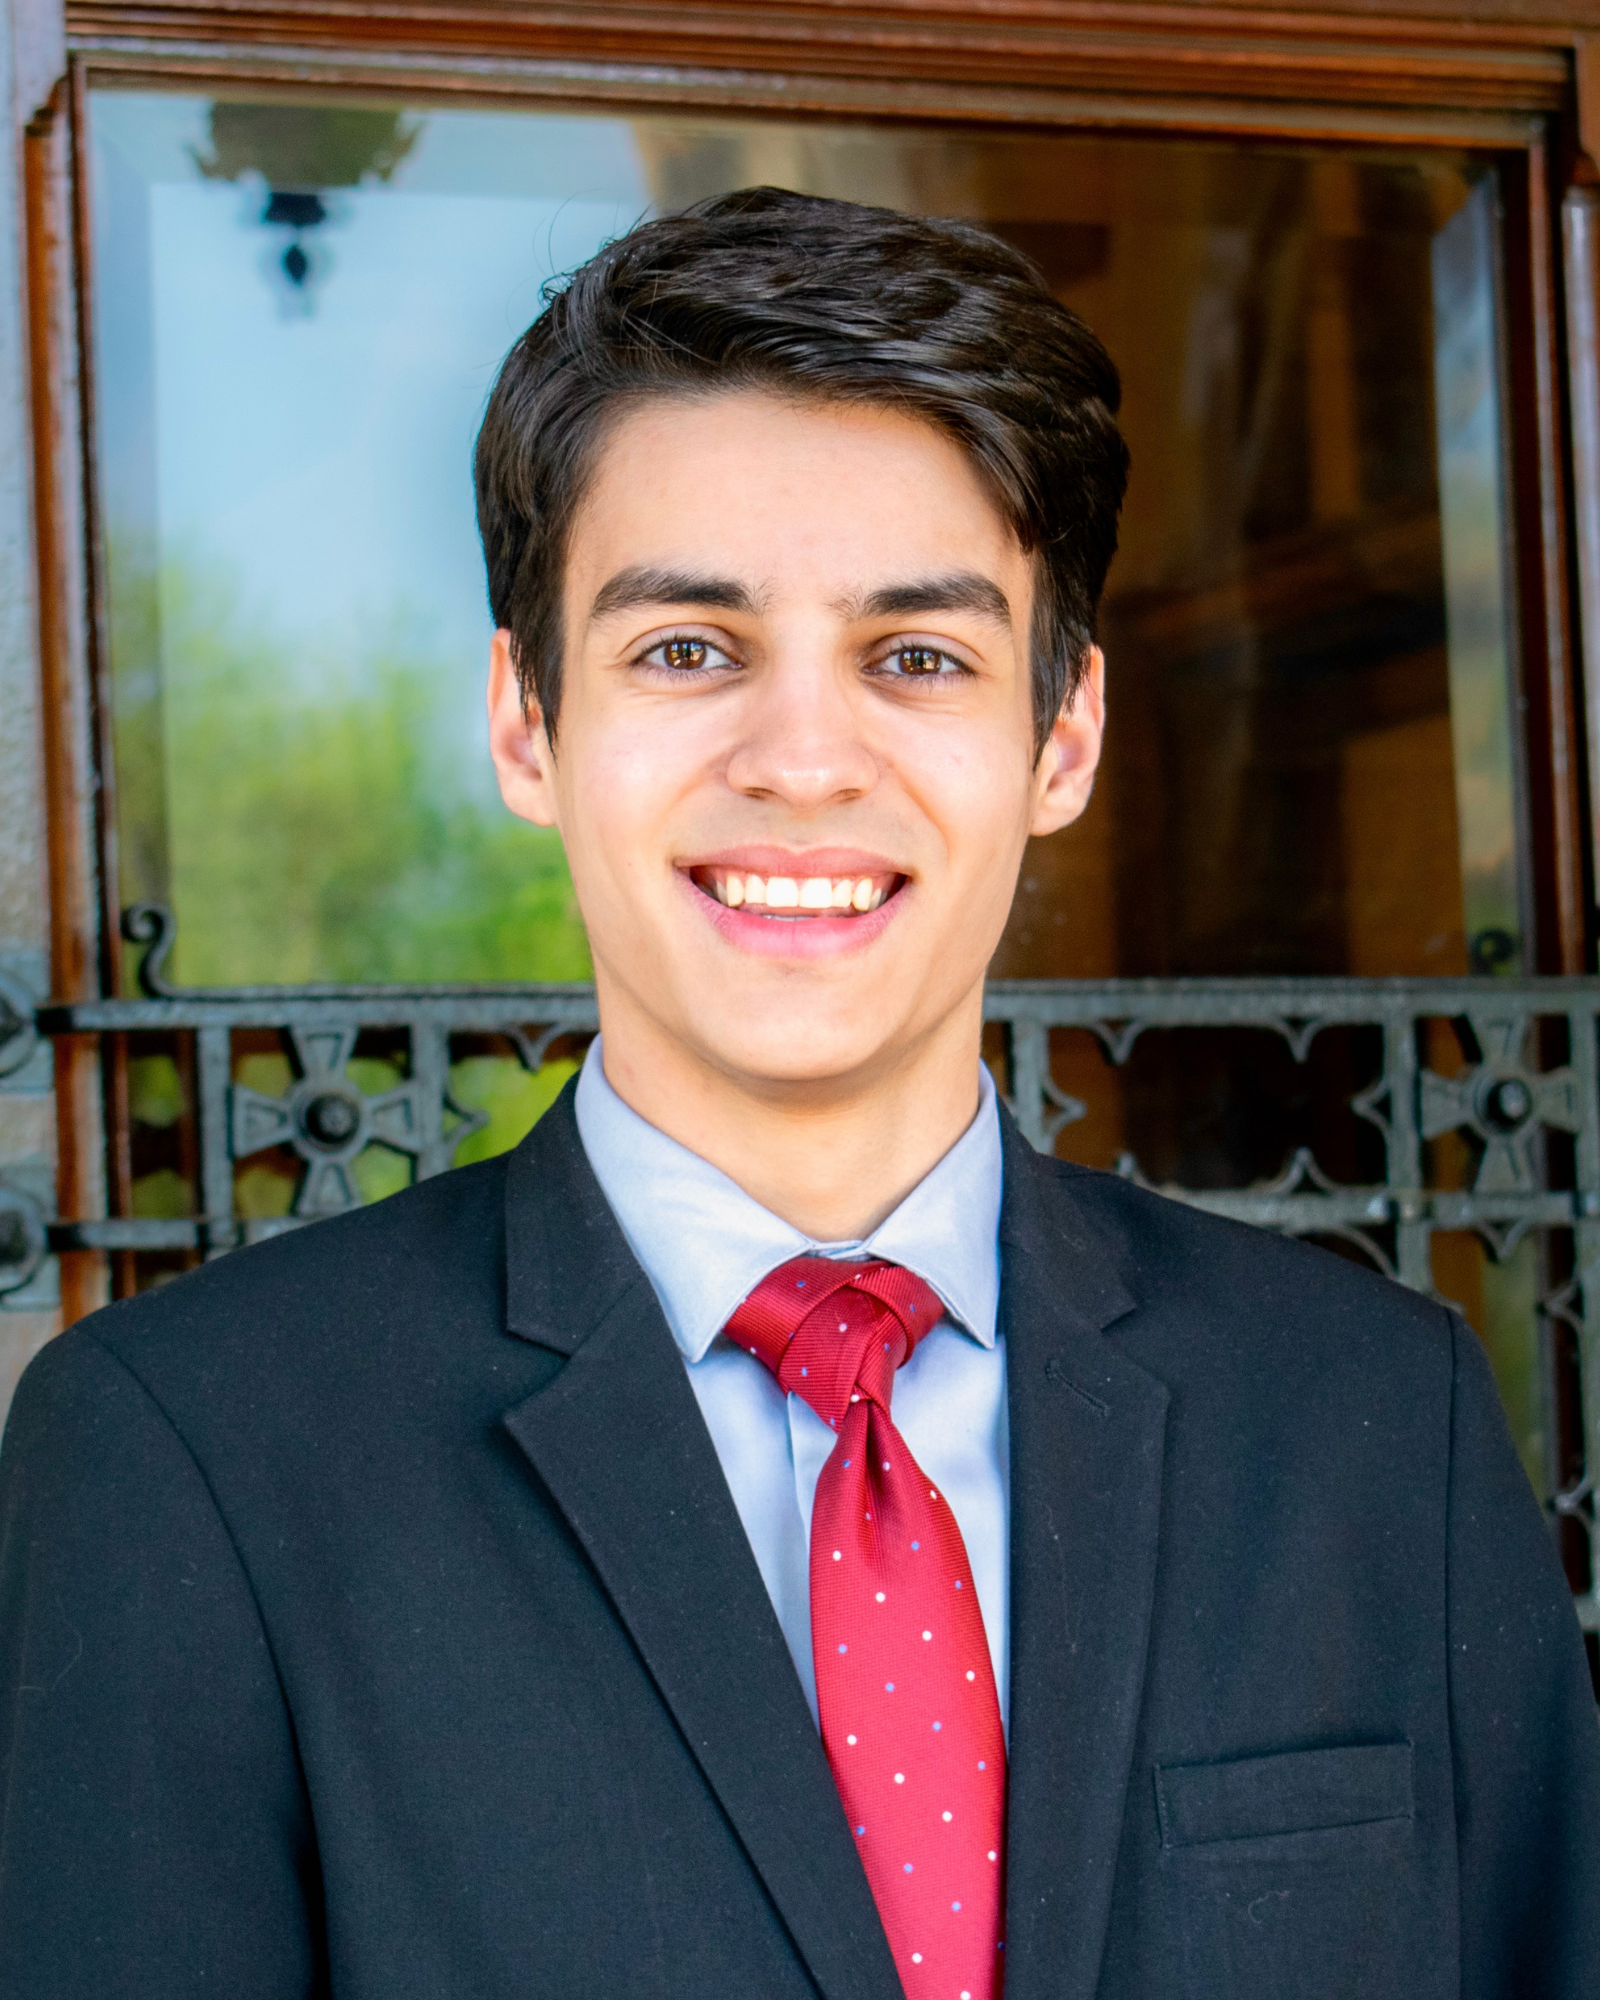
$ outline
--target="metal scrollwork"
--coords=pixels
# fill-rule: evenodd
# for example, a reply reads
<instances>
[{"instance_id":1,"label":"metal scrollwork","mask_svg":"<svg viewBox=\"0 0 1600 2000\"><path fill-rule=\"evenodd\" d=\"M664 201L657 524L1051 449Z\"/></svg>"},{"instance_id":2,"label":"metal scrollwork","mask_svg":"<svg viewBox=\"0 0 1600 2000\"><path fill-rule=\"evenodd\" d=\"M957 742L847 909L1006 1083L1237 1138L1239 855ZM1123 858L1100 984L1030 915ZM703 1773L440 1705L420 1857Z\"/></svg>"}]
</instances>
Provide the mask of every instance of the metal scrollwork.
<instances>
[{"instance_id":1,"label":"metal scrollwork","mask_svg":"<svg viewBox=\"0 0 1600 2000\"><path fill-rule=\"evenodd\" d=\"M1041 1123L1045 1149L1053 1149L1056 1139L1065 1128L1087 1116L1088 1106L1083 1100L1064 1091L1048 1075L1043 1081L1043 1095L1049 1108L1044 1112Z\"/></svg>"},{"instance_id":2,"label":"metal scrollwork","mask_svg":"<svg viewBox=\"0 0 1600 2000\"><path fill-rule=\"evenodd\" d=\"M0 972L0 1078L16 1074L26 1066L38 1046L39 1038L35 1025L35 997L20 980Z\"/></svg>"},{"instance_id":3,"label":"metal scrollwork","mask_svg":"<svg viewBox=\"0 0 1600 2000\"><path fill-rule=\"evenodd\" d=\"M990 1051L1023 1134L1048 1152L1096 1109L1100 1058L1117 1105L1137 1104L1146 1036L1253 1031L1279 1039L1294 1065L1308 1066L1324 1033L1357 1030L1340 1062L1355 1062L1347 1100L1372 1180L1341 1179L1304 1144L1248 1186L1188 1186L1147 1174L1131 1148L1118 1169L1140 1185L1223 1216L1350 1249L1378 1270L1437 1297L1434 1258L1438 1235L1471 1232L1503 1263L1534 1240L1542 1258L1532 1289L1520 1278L1534 1349L1577 1356L1583 1453L1550 1443L1542 1489L1554 1525L1595 1543L1595 1478L1600 1475L1600 979L1481 978L1449 980L1129 980L991 983L984 999ZM188 1216L47 1219L37 1200L0 1181L0 1299L23 1291L50 1249L160 1250L214 1257L261 1236L355 1207L364 1199L356 1162L373 1145L410 1160L417 1179L447 1170L488 1114L461 1104L451 1083L464 1059L489 1053L537 1075L596 1031L595 992L588 985L186 989L170 983L173 916L156 904L128 911L123 934L144 948L139 997L40 1007L0 980L0 1073L26 1059L36 1035L116 1033L184 1040L193 1060L194 1213ZM301 1164L290 1216L241 1215L236 1165L282 1148ZM274 1035L289 1056L290 1081L276 1096L238 1078L238 1035L256 1052ZM385 1088L365 1091L357 1044L369 1032L392 1065ZM1440 1023L1449 1023L1468 1060L1453 1076L1436 1069ZM1600 1590L1579 1595L1579 1616L1600 1631ZM1534 1052L1565 1037L1560 1067L1540 1068ZM1429 1144L1460 1132L1472 1158Z\"/></svg>"},{"instance_id":4,"label":"metal scrollwork","mask_svg":"<svg viewBox=\"0 0 1600 2000\"><path fill-rule=\"evenodd\" d=\"M175 918L170 908L160 903L147 902L130 906L122 911L120 928L124 940L145 947L138 969L140 991L152 999L174 997L175 990L166 980L164 972L176 938Z\"/></svg>"},{"instance_id":5,"label":"metal scrollwork","mask_svg":"<svg viewBox=\"0 0 1600 2000\"><path fill-rule=\"evenodd\" d=\"M425 1116L418 1083L408 1080L378 1094L365 1094L347 1073L359 1032L355 1026L291 1027L288 1031L299 1074L289 1091L277 1098L235 1083L230 1096L230 1152L237 1161L279 1146L289 1146L306 1165L292 1212L305 1218L329 1215L360 1205L363 1198L353 1172L354 1162L370 1144L380 1145L416 1157L425 1145Z\"/></svg>"},{"instance_id":6,"label":"metal scrollwork","mask_svg":"<svg viewBox=\"0 0 1600 2000\"><path fill-rule=\"evenodd\" d=\"M23 1291L38 1275L49 1250L46 1218L41 1205L29 1192L0 1180L0 1298Z\"/></svg>"},{"instance_id":7,"label":"metal scrollwork","mask_svg":"<svg viewBox=\"0 0 1600 2000\"><path fill-rule=\"evenodd\" d=\"M1473 1012L1467 1016L1483 1058L1458 1076L1446 1078L1424 1068L1419 1075L1421 1137L1428 1141L1455 1130L1473 1133L1483 1146L1472 1191L1483 1196L1532 1193L1539 1185L1539 1172L1533 1152L1541 1126L1577 1132L1581 1119L1577 1080L1569 1066L1545 1072L1529 1071L1522 1059L1529 1023L1523 1013L1489 1014Z\"/></svg>"}]
</instances>

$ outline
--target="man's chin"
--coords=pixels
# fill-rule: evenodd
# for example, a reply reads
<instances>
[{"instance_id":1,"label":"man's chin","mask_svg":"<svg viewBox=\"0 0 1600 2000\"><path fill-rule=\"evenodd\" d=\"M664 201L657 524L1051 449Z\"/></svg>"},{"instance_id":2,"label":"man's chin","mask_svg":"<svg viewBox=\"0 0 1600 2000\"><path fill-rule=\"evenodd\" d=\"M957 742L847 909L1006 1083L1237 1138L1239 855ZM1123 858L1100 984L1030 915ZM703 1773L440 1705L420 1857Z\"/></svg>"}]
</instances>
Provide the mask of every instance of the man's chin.
<instances>
[{"instance_id":1,"label":"man's chin","mask_svg":"<svg viewBox=\"0 0 1600 2000\"><path fill-rule=\"evenodd\" d=\"M909 1045L916 1039L912 1024L889 1017L882 1008L862 1008L859 994L799 993L797 978L775 993L768 982L753 982L749 989L719 992L714 1009L697 1011L693 1022L673 1031L673 1038L696 1050L704 1066L753 1098L846 1099L899 1066Z\"/></svg>"},{"instance_id":2,"label":"man's chin","mask_svg":"<svg viewBox=\"0 0 1600 2000\"><path fill-rule=\"evenodd\" d=\"M649 1060L677 1072L683 1059L756 1097L845 1098L898 1069L935 1024L927 1007L944 996L950 1009L961 1008L961 987L949 979L951 964L930 967L913 925L894 925L857 950L796 955L734 949L707 931L658 937L656 950L643 962L622 962L594 941L602 1023L635 1050L655 1052ZM981 959L969 983L981 988Z\"/></svg>"},{"instance_id":3,"label":"man's chin","mask_svg":"<svg viewBox=\"0 0 1600 2000\"><path fill-rule=\"evenodd\" d=\"M776 1048L764 1039L759 1046L726 1046L707 1052L707 1059L724 1078L752 1099L821 1107L854 1099L876 1076L895 1067L895 1052L881 1044L813 1048L802 1053L790 1048Z\"/></svg>"}]
</instances>

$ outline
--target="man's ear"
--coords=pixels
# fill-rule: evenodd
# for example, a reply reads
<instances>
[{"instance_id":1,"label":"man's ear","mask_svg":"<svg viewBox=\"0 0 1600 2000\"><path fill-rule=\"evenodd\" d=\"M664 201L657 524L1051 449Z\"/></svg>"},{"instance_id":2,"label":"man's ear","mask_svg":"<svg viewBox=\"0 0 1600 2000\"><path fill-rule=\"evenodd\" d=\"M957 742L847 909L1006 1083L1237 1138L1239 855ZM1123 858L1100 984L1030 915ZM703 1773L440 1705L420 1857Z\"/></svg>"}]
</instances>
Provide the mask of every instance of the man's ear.
<instances>
[{"instance_id":1,"label":"man's ear","mask_svg":"<svg viewBox=\"0 0 1600 2000\"><path fill-rule=\"evenodd\" d=\"M552 826L557 823L554 777L554 758L538 703L530 697L526 705L513 661L511 633L502 627L492 637L487 696L490 747L503 800L515 814L536 825Z\"/></svg>"},{"instance_id":2,"label":"man's ear","mask_svg":"<svg viewBox=\"0 0 1600 2000\"><path fill-rule=\"evenodd\" d=\"M1039 761L1036 777L1035 813L1029 832L1035 836L1050 834L1078 819L1089 801L1101 752L1105 715L1105 662L1099 646L1089 647L1081 682L1060 712Z\"/></svg>"}]
</instances>

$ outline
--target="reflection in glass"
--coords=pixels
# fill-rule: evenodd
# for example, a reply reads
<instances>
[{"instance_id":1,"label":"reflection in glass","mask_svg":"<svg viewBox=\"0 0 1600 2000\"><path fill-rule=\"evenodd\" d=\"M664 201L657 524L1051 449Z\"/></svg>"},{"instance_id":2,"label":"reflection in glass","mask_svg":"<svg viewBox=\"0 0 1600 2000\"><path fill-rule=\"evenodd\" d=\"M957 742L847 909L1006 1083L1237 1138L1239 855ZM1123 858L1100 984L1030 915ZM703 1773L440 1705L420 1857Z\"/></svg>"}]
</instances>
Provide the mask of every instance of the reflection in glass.
<instances>
[{"instance_id":1,"label":"reflection in glass","mask_svg":"<svg viewBox=\"0 0 1600 2000\"><path fill-rule=\"evenodd\" d=\"M1500 344L1496 330L1494 184L1485 179L1434 237L1432 259L1440 501L1447 611L1451 714L1465 923L1474 971L1522 970L1516 825L1517 767L1513 738L1514 698L1512 590L1504 483Z\"/></svg>"},{"instance_id":2,"label":"reflection in glass","mask_svg":"<svg viewBox=\"0 0 1600 2000\"><path fill-rule=\"evenodd\" d=\"M1103 334L1123 369L1134 478L1104 619L1112 717L1103 778L1082 824L1032 848L995 971L1014 976L1461 972L1475 962L1513 967L1520 944L1509 597L1494 322L1491 179L1465 157L1361 158L1160 140L342 107L97 92L93 102L99 356L123 896L175 904L183 981L582 976L588 962L558 843L507 818L492 791L479 713L488 624L470 506L471 437L499 357L540 306L540 286L640 215L759 180L984 221L1035 257L1052 286Z\"/></svg>"},{"instance_id":3,"label":"reflection in glass","mask_svg":"<svg viewBox=\"0 0 1600 2000\"><path fill-rule=\"evenodd\" d=\"M1371 157L1157 139L364 107L100 92L92 99L99 437L107 542L121 898L174 905L180 982L581 978L589 959L558 841L507 816L492 786L480 707L489 628L470 494L471 441L499 359L541 307L541 287L642 215L760 181L987 223L1025 251L1107 341L1122 368L1134 478L1104 617L1111 723L1098 793L1081 825L1031 847L995 972L1014 977L1515 971L1525 930L1491 172L1465 156ZM1272 1178L1301 1146L1344 1181L1372 1176L1374 1133L1348 1107L1376 1071L1361 1035L1325 1034L1301 1068L1272 1035L1150 1035L1114 1070L1093 1036L1060 1033L1051 1052L1056 1085L1088 1107L1062 1148L1104 1166L1131 1148L1155 1176L1212 1189ZM1546 1448L1527 1304L1531 1247L1497 1267L1461 1241L1435 1239L1435 1281L1484 1327L1527 1461ZM130 1062L135 1213L190 1213L195 1173L187 1046L155 1037ZM532 1077L498 1044L454 1050L454 1101L487 1117L464 1159L513 1144L571 1069L572 1049ZM239 1171L241 1212L279 1216L294 1197L296 1162L260 1155ZM235 1082L272 1098L291 1081L281 1036L235 1049ZM402 1078L395 1050L372 1045L350 1067L359 1088L381 1093ZM378 1148L356 1163L368 1197L410 1171Z\"/></svg>"},{"instance_id":4,"label":"reflection in glass","mask_svg":"<svg viewBox=\"0 0 1600 2000\"><path fill-rule=\"evenodd\" d=\"M649 199L633 153L593 123L218 104L187 98L106 94L94 98L96 290L122 900L168 900L180 919L175 974L183 982L584 977L589 963L558 840L514 821L498 803L480 711L490 627L472 513L470 448L500 356L540 307L539 285L632 220Z\"/></svg>"}]
</instances>

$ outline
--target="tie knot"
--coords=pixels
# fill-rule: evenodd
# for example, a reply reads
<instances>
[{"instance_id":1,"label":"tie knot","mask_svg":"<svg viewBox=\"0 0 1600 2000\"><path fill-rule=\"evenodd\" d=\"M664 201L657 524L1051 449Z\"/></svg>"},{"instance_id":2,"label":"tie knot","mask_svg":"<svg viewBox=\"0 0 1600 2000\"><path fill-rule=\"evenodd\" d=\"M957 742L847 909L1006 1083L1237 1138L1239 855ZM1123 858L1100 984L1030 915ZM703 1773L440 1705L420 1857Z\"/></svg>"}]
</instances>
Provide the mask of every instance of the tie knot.
<instances>
[{"instance_id":1,"label":"tie knot","mask_svg":"<svg viewBox=\"0 0 1600 2000\"><path fill-rule=\"evenodd\" d=\"M905 1268L885 1261L800 1257L781 1265L758 1284L732 1315L725 1330L729 1339L748 1349L770 1369L786 1392L798 1394L826 1421L837 1428L855 1398L867 1397L889 1410L894 1373L941 1317L943 1308L934 1290Z\"/></svg>"}]
</instances>

